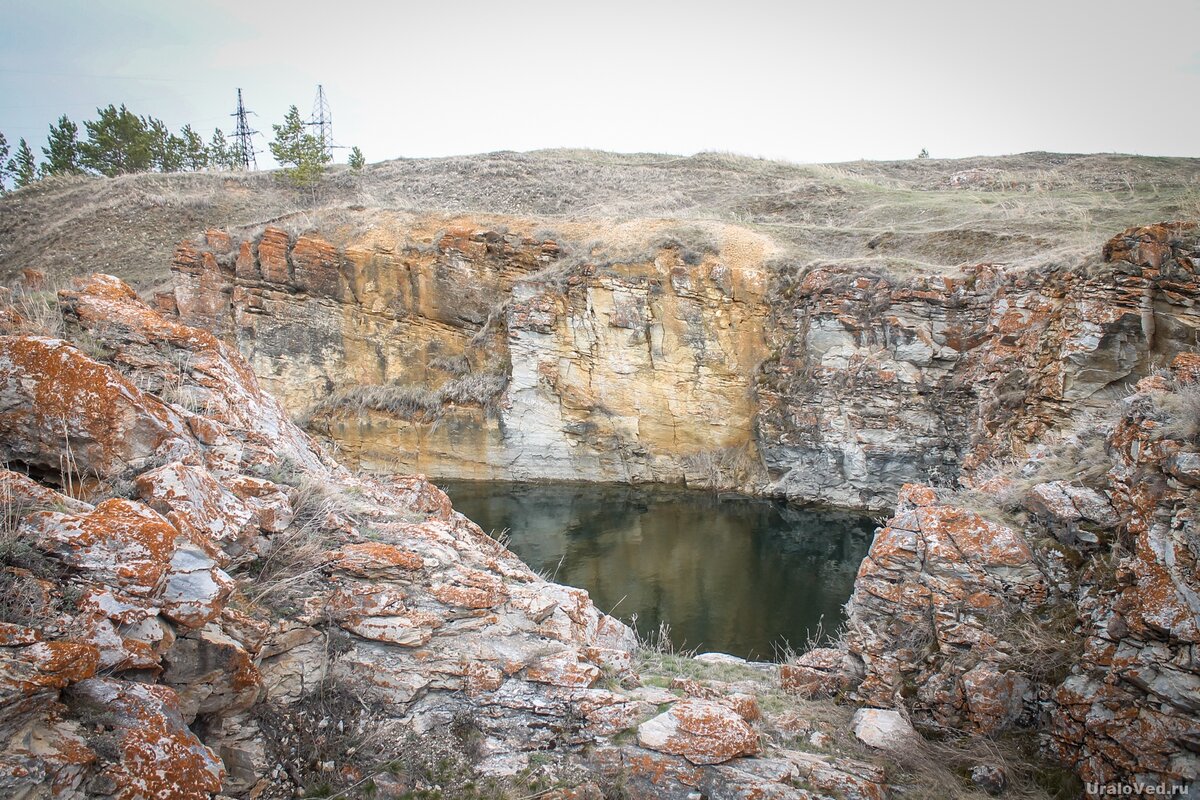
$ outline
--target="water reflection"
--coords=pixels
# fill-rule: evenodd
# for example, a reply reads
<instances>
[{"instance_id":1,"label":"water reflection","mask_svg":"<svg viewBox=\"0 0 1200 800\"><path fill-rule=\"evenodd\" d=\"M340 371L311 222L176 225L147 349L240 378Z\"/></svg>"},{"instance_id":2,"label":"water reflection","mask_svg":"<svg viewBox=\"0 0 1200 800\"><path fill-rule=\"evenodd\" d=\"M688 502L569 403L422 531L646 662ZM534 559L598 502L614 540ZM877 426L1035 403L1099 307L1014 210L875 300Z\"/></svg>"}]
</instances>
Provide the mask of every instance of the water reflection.
<instances>
[{"instance_id":1,"label":"water reflection","mask_svg":"<svg viewBox=\"0 0 1200 800\"><path fill-rule=\"evenodd\" d=\"M854 574L869 545L874 524L870 518L844 511L790 507L758 499L719 500L711 494L683 490L602 485L542 485L495 482L437 481L447 491L456 508L490 532L509 531L511 549L537 571L559 582L587 589L598 607L629 621L635 613L640 631L656 630L661 620L669 623L676 645L733 653L745 657L771 658L782 643L802 644L823 618L826 631L835 629L843 617L842 606L851 594Z\"/></svg>"}]
</instances>

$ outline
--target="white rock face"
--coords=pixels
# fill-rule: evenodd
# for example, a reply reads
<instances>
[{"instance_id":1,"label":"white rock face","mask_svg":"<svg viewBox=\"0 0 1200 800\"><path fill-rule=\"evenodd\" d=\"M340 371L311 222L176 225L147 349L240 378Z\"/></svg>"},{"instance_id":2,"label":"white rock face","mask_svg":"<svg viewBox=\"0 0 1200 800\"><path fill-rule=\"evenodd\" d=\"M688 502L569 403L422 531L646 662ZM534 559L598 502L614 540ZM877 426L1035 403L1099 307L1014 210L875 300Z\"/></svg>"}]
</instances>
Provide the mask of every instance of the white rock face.
<instances>
[{"instance_id":1,"label":"white rock face","mask_svg":"<svg viewBox=\"0 0 1200 800\"><path fill-rule=\"evenodd\" d=\"M873 708L861 708L855 714L852 721L855 736L869 746L884 750L899 750L912 743L919 741L919 736L905 717L897 711Z\"/></svg>"}]
</instances>

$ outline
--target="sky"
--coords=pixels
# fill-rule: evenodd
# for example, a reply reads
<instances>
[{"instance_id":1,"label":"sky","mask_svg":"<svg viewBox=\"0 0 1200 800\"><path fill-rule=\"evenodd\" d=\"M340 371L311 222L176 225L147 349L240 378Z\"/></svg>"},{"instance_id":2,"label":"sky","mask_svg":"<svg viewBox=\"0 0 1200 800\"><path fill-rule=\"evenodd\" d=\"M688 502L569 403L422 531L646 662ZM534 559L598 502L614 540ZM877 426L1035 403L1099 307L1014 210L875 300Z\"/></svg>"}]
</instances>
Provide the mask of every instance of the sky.
<instances>
[{"instance_id":1,"label":"sky","mask_svg":"<svg viewBox=\"0 0 1200 800\"><path fill-rule=\"evenodd\" d=\"M325 87L338 144L360 146L368 160L564 147L685 154L713 150L802 162L913 158L923 147L936 159L1038 150L1200 156L1200 4L1195 0L1009 0L1003 3L956 0L661 2L655 0L390 2L276 0L0 0L0 128L13 146L23 136L37 149L61 113L80 123L109 102L160 118L175 129L188 122L209 138L214 127L232 130L237 88L242 88L263 151L290 104L309 115L318 83Z\"/></svg>"}]
</instances>

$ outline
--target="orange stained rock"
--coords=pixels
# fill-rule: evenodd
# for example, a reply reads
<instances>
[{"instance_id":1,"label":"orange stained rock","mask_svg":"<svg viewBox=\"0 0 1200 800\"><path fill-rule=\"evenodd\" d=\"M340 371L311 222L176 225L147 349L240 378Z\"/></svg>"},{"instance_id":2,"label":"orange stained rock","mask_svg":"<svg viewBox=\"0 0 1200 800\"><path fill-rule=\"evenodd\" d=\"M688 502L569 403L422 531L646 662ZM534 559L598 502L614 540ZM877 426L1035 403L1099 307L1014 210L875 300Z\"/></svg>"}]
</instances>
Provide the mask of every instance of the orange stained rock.
<instances>
[{"instance_id":1,"label":"orange stained rock","mask_svg":"<svg viewBox=\"0 0 1200 800\"><path fill-rule=\"evenodd\" d=\"M760 749L757 735L748 723L733 710L715 702L696 699L686 699L674 704L665 712L639 726L638 740L643 747L680 756L697 765L718 764L739 756L756 755Z\"/></svg>"},{"instance_id":2,"label":"orange stained rock","mask_svg":"<svg viewBox=\"0 0 1200 800\"><path fill-rule=\"evenodd\" d=\"M1179 379L1185 383L1200 381L1200 353L1190 352L1185 352L1177 355L1172 361L1170 367L1175 372Z\"/></svg>"},{"instance_id":3,"label":"orange stained rock","mask_svg":"<svg viewBox=\"0 0 1200 800\"><path fill-rule=\"evenodd\" d=\"M80 469L95 468L103 475L125 466L126 457L146 456L168 436L185 434L181 420L158 399L143 393L121 374L96 362L63 341L37 337L0 337L0 387L16 395L17 400L0 414L0 433L17 445L32 438L54 452L71 450Z\"/></svg>"},{"instance_id":4,"label":"orange stained rock","mask_svg":"<svg viewBox=\"0 0 1200 800\"><path fill-rule=\"evenodd\" d=\"M166 800L208 800L212 794L220 791L225 772L217 756L201 743L183 722L176 693L167 687L105 680L105 686L88 688L96 693L103 704L121 717L120 761L104 770L117 786L115 795L118 800L144 800L149 797Z\"/></svg>"},{"instance_id":5,"label":"orange stained rock","mask_svg":"<svg viewBox=\"0 0 1200 800\"><path fill-rule=\"evenodd\" d=\"M288 258L289 235L281 229L269 226L265 230L259 242L257 255L262 278L265 282L282 285L287 285L290 281Z\"/></svg>"},{"instance_id":6,"label":"orange stained rock","mask_svg":"<svg viewBox=\"0 0 1200 800\"><path fill-rule=\"evenodd\" d=\"M524 677L530 681L562 687L591 687L601 679L601 671L595 666L583 660L576 654L569 650L561 654L543 659L525 670Z\"/></svg>"},{"instance_id":7,"label":"orange stained rock","mask_svg":"<svg viewBox=\"0 0 1200 800\"><path fill-rule=\"evenodd\" d=\"M66 561L100 578L112 577L114 586L132 595L148 596L157 589L165 575L174 552L178 531L161 516L140 503L118 498L111 498L100 503L94 511L78 515L55 514L46 516L53 523L47 526L45 535L62 553Z\"/></svg>"},{"instance_id":8,"label":"orange stained rock","mask_svg":"<svg viewBox=\"0 0 1200 800\"><path fill-rule=\"evenodd\" d=\"M338 567L362 575L372 574L392 568L409 571L414 571L422 568L424 561L421 556L410 550L380 542L366 542L347 545L336 555Z\"/></svg>"},{"instance_id":9,"label":"orange stained rock","mask_svg":"<svg viewBox=\"0 0 1200 800\"><path fill-rule=\"evenodd\" d=\"M40 689L58 689L90 677L95 674L100 658L99 650L94 645L69 641L38 641L21 647L6 648L7 652L0 652L0 695L11 698L11 692L32 693Z\"/></svg>"},{"instance_id":10,"label":"orange stained rock","mask_svg":"<svg viewBox=\"0 0 1200 800\"><path fill-rule=\"evenodd\" d=\"M916 484L905 484L900 491L897 500L898 505L904 503L917 507L935 505L938 500L936 490L927 486Z\"/></svg>"}]
</instances>

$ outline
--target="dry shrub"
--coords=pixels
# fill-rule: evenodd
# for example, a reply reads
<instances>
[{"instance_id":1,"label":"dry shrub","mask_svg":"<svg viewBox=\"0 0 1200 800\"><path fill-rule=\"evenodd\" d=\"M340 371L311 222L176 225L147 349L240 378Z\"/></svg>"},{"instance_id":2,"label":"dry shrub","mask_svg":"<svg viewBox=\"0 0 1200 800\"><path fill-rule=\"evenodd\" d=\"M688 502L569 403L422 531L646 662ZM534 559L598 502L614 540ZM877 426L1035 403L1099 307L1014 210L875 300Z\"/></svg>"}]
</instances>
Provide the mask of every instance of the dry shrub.
<instances>
[{"instance_id":1,"label":"dry shrub","mask_svg":"<svg viewBox=\"0 0 1200 800\"><path fill-rule=\"evenodd\" d=\"M1200 438L1200 382L1193 382L1179 387L1176 391L1156 396L1156 416L1160 419L1162 435L1166 438L1187 441L1195 441Z\"/></svg>"},{"instance_id":2,"label":"dry shrub","mask_svg":"<svg viewBox=\"0 0 1200 800\"><path fill-rule=\"evenodd\" d=\"M429 360L428 365L430 369L446 372L452 375L459 376L467 374L471 369L469 361L466 355L458 355L456 356L441 356L435 357Z\"/></svg>"},{"instance_id":3,"label":"dry shrub","mask_svg":"<svg viewBox=\"0 0 1200 800\"><path fill-rule=\"evenodd\" d=\"M331 516L345 516L349 511L349 504L344 494L319 477L306 475L293 479L295 483L289 495L295 517L286 530L272 537L270 552L247 565L244 571L254 579L247 592L252 603L260 603L284 613L296 606L306 597L315 593L321 570L327 562L331 541L329 523Z\"/></svg>"},{"instance_id":4,"label":"dry shrub","mask_svg":"<svg viewBox=\"0 0 1200 800\"><path fill-rule=\"evenodd\" d=\"M308 419L331 413L361 412L367 410L386 413L400 418L432 423L444 414L448 404L480 406L489 414L495 413L498 399L508 384L508 375L500 372L469 372L457 376L436 390L421 386L391 384L355 386L335 392L312 408L307 415Z\"/></svg>"},{"instance_id":5,"label":"dry shrub","mask_svg":"<svg viewBox=\"0 0 1200 800\"><path fill-rule=\"evenodd\" d=\"M1011 614L996 630L997 637L1008 646L1004 665L1028 676L1036 682L1053 685L1062 681L1080 658L1085 643L1077 629L1079 622L1077 608L1071 603L1063 602L1042 607L1035 612L1022 612Z\"/></svg>"},{"instance_id":6,"label":"dry shrub","mask_svg":"<svg viewBox=\"0 0 1200 800\"><path fill-rule=\"evenodd\" d=\"M1003 739L975 736L960 736L936 741L924 739L910 742L905 748L887 751L896 764L889 771L889 782L901 789L904 796L950 800L982 800L991 796L970 781L973 767L983 765L999 768L1005 774L1008 784L1002 795L1011 800L1071 800L1079 796L1082 787L1074 776L1044 762L1038 752L1036 742L1017 738Z\"/></svg>"},{"instance_id":7,"label":"dry shrub","mask_svg":"<svg viewBox=\"0 0 1200 800\"><path fill-rule=\"evenodd\" d=\"M274 701L259 703L252 712L272 760L283 767L294 786L304 789L308 796L317 796L348 787L357 781L353 773L377 770L387 759L389 747L399 734L394 723L384 718L375 703L368 703L366 694L332 678L327 678L294 703L286 704Z\"/></svg>"},{"instance_id":8,"label":"dry shrub","mask_svg":"<svg viewBox=\"0 0 1200 800\"><path fill-rule=\"evenodd\" d=\"M712 490L730 490L743 488L753 481L760 471L762 467L752 455L750 445L721 448L695 453L684 458L684 466L689 485Z\"/></svg>"},{"instance_id":9,"label":"dry shrub","mask_svg":"<svg viewBox=\"0 0 1200 800\"><path fill-rule=\"evenodd\" d=\"M70 605L75 592L67 583L70 571L64 564L38 548L33 539L34 531L22 522L31 514L51 509L14 500L9 485L0 485L0 621L36 628L44 628L64 610L63 605ZM51 594L43 585L44 580L62 589L58 596Z\"/></svg>"}]
</instances>

